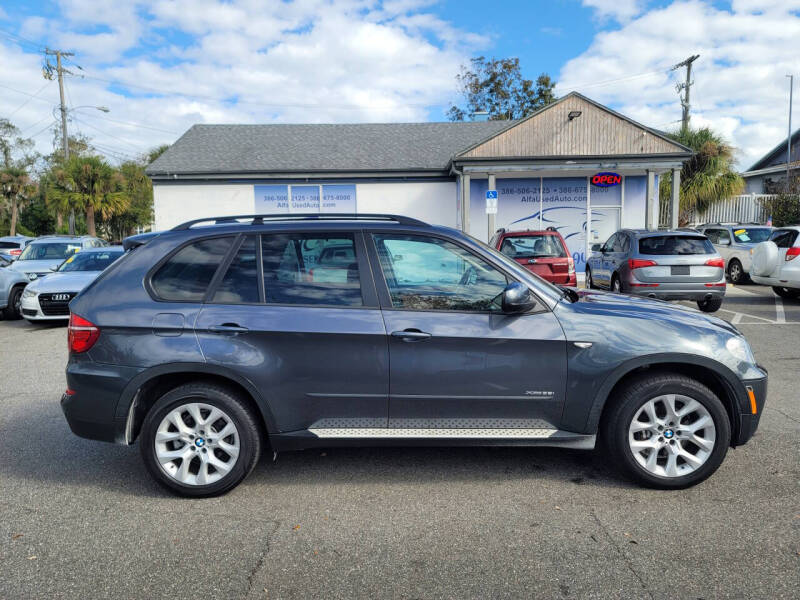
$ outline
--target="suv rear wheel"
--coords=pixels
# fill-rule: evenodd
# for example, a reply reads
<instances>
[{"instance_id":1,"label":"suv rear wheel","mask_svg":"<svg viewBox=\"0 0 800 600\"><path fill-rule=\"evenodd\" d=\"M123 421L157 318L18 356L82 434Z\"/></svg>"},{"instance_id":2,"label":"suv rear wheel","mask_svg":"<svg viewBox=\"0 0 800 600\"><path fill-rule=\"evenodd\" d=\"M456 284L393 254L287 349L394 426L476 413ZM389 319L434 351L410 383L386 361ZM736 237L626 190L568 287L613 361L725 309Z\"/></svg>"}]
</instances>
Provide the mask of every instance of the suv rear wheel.
<instances>
[{"instance_id":1,"label":"suv rear wheel","mask_svg":"<svg viewBox=\"0 0 800 600\"><path fill-rule=\"evenodd\" d=\"M783 298L788 299L796 299L800 298L800 289L789 288L785 287L773 286L772 288L774 293Z\"/></svg>"},{"instance_id":2,"label":"suv rear wheel","mask_svg":"<svg viewBox=\"0 0 800 600\"><path fill-rule=\"evenodd\" d=\"M699 483L716 471L726 454L731 438L730 422L724 406L711 390L696 380L677 374L640 375L620 390L603 421L601 433L613 464L621 468L626 475L647 486L665 489L680 489Z\"/></svg>"},{"instance_id":3,"label":"suv rear wheel","mask_svg":"<svg viewBox=\"0 0 800 600\"><path fill-rule=\"evenodd\" d=\"M585 280L587 289L594 289L595 287L592 277L591 271L588 267L586 270L586 276Z\"/></svg>"},{"instance_id":4,"label":"suv rear wheel","mask_svg":"<svg viewBox=\"0 0 800 600\"><path fill-rule=\"evenodd\" d=\"M698 308L702 311L710 313L715 312L722 306L723 300L722 298L711 298L709 299L697 301Z\"/></svg>"},{"instance_id":5,"label":"suv rear wheel","mask_svg":"<svg viewBox=\"0 0 800 600\"><path fill-rule=\"evenodd\" d=\"M186 496L203 497L226 493L241 482L255 467L261 453L261 439L256 420L241 398L235 393L221 386L208 383L194 383L180 386L163 395L152 407L144 421L140 438L140 450L147 469L158 482L172 491Z\"/></svg>"}]
</instances>

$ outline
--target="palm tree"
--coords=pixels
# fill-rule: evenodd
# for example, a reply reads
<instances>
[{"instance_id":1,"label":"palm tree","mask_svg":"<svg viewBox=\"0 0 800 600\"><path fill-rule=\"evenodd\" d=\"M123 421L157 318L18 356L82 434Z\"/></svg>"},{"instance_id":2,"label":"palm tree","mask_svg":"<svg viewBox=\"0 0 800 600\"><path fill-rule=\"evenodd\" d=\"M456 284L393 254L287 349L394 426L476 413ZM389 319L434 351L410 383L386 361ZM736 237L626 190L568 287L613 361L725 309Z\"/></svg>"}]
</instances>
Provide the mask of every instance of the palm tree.
<instances>
[{"instance_id":1,"label":"palm tree","mask_svg":"<svg viewBox=\"0 0 800 600\"><path fill-rule=\"evenodd\" d=\"M701 214L715 202L740 194L744 187L744 181L733 167L734 153L735 149L726 142L723 137L707 128L693 129L686 128L666 134L672 139L692 149L696 153L683 166L681 172L680 199L680 210L679 221L681 225L687 224L693 214ZM668 197L671 189L671 174L666 174L660 180L660 194L662 198Z\"/></svg>"},{"instance_id":2,"label":"palm tree","mask_svg":"<svg viewBox=\"0 0 800 600\"><path fill-rule=\"evenodd\" d=\"M11 166L0 170L0 191L7 204L11 206L10 233L12 236L16 234L16 228L19 210L35 193L37 189L36 184L32 182L26 170L20 167Z\"/></svg>"},{"instance_id":3,"label":"palm tree","mask_svg":"<svg viewBox=\"0 0 800 600\"><path fill-rule=\"evenodd\" d=\"M103 221L127 208L129 201L122 188L121 175L100 157L96 156L81 157L76 156L70 158L64 167L55 172L56 184L48 196L51 205L62 213L71 208L85 211L88 235L96 235L96 217L98 213Z\"/></svg>"}]
</instances>

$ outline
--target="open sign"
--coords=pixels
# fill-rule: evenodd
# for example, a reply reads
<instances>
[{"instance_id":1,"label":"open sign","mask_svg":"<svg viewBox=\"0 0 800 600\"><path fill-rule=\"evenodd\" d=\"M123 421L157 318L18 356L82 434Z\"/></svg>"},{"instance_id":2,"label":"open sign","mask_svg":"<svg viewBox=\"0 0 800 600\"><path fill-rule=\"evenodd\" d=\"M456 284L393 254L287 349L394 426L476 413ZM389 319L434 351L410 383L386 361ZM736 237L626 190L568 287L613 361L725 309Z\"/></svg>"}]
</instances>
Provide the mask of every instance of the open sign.
<instances>
[{"instance_id":1,"label":"open sign","mask_svg":"<svg viewBox=\"0 0 800 600\"><path fill-rule=\"evenodd\" d=\"M598 173L591 177L591 184L600 187L608 187L621 184L622 180L622 176L612 172L604 172L602 173Z\"/></svg>"}]
</instances>

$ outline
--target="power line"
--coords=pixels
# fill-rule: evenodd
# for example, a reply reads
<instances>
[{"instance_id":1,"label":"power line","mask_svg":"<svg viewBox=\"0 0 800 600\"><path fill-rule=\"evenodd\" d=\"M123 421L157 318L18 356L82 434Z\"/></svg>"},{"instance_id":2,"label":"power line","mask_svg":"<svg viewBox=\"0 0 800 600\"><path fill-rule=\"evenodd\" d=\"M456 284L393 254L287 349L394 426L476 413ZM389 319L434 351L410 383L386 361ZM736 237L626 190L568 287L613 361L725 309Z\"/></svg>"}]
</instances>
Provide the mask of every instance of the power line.
<instances>
[{"instance_id":1,"label":"power line","mask_svg":"<svg viewBox=\"0 0 800 600\"><path fill-rule=\"evenodd\" d=\"M28 39L13 33L7 30L0 28L0 34L14 42L18 44L31 46L39 50L43 50L46 48L39 44Z\"/></svg>"},{"instance_id":2,"label":"power line","mask_svg":"<svg viewBox=\"0 0 800 600\"><path fill-rule=\"evenodd\" d=\"M158 128L150 126L135 122L114 119L97 114L93 113L86 113L85 117L86 116L90 116L104 120L120 124L130 125L139 128L148 129L161 132L168 133L176 135L180 135L180 132Z\"/></svg>"},{"instance_id":3,"label":"power line","mask_svg":"<svg viewBox=\"0 0 800 600\"><path fill-rule=\"evenodd\" d=\"M0 83L0 87L4 88L29 97L33 99L39 100L47 103L51 105L56 105L48 100L39 97L35 94L33 94L23 91L17 89Z\"/></svg>"},{"instance_id":4,"label":"power line","mask_svg":"<svg viewBox=\"0 0 800 600\"><path fill-rule=\"evenodd\" d=\"M24 101L18 108L11 112L8 116L9 118L15 114L20 110L26 106L32 99L37 98L40 93L49 85L50 81L46 81L44 85L34 94Z\"/></svg>"},{"instance_id":5,"label":"power line","mask_svg":"<svg viewBox=\"0 0 800 600\"><path fill-rule=\"evenodd\" d=\"M637 79L658 74L665 74L669 71L661 70L656 70L608 80L572 85L557 84L557 87L569 90L588 89L586 88L597 87L607 85L614 83Z\"/></svg>"},{"instance_id":6,"label":"power line","mask_svg":"<svg viewBox=\"0 0 800 600\"><path fill-rule=\"evenodd\" d=\"M130 146L138 151L142 151L141 146L138 146L126 139L114 135L100 129L73 116L74 120L102 134L107 136L118 140Z\"/></svg>"}]
</instances>

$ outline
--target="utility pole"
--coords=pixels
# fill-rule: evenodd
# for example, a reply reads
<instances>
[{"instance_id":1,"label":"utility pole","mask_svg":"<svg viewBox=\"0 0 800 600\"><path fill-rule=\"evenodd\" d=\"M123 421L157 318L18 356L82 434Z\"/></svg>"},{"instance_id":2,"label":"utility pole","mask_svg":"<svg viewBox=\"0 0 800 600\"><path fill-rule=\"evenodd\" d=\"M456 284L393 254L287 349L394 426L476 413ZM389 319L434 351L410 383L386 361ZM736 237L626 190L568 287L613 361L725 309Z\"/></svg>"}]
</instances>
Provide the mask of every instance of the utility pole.
<instances>
[{"instance_id":1,"label":"utility pole","mask_svg":"<svg viewBox=\"0 0 800 600\"><path fill-rule=\"evenodd\" d=\"M791 153L792 124L792 110L793 88L793 75L786 75L790 79L789 110L787 146L787 154L786 177L786 192L790 192L790 175Z\"/></svg>"},{"instance_id":2,"label":"utility pole","mask_svg":"<svg viewBox=\"0 0 800 600\"><path fill-rule=\"evenodd\" d=\"M683 91L685 95L681 98L682 112L682 131L688 129L690 118L690 89L694 82L691 79L692 63L699 58L699 55L693 55L672 67L671 70L676 70L684 66L686 67L686 76L685 83L680 83L676 85L676 89L679 94Z\"/></svg>"},{"instance_id":3,"label":"utility pole","mask_svg":"<svg viewBox=\"0 0 800 600\"><path fill-rule=\"evenodd\" d=\"M67 110L64 91L63 78L63 73L73 74L62 66L62 57L67 57L74 56L74 53L45 48L45 56L56 56L56 64L55 68L47 61L44 68L44 77L52 81L53 75L53 70L56 70L59 87L62 136L62 141L65 164L69 157L68 135L67 124ZM74 209L70 211L69 220L69 233L74 236L75 230L75 218Z\"/></svg>"}]
</instances>

